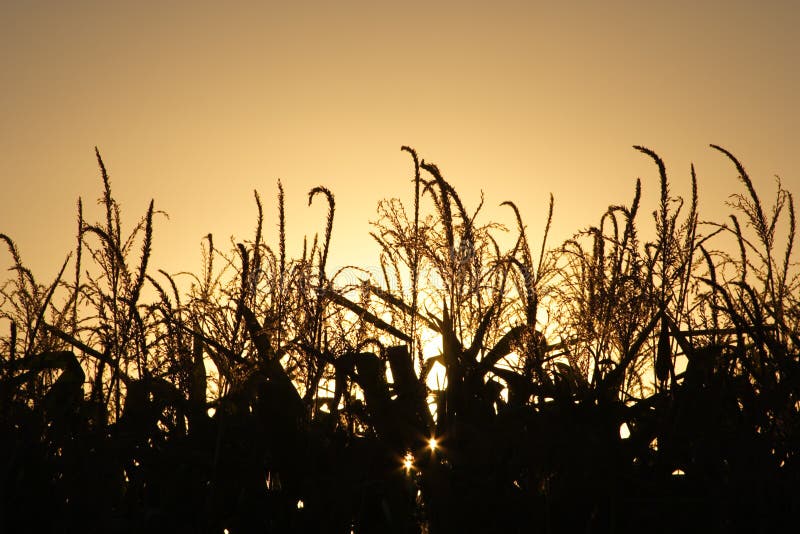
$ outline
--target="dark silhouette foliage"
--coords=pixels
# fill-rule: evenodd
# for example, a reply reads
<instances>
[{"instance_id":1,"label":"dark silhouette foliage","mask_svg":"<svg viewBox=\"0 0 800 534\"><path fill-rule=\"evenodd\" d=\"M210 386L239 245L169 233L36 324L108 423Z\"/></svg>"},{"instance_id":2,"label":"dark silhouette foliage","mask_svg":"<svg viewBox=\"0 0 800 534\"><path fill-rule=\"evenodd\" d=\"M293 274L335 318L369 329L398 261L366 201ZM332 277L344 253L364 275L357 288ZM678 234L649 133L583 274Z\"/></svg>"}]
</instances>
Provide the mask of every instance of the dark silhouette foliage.
<instances>
[{"instance_id":1,"label":"dark silhouette foliage","mask_svg":"<svg viewBox=\"0 0 800 534\"><path fill-rule=\"evenodd\" d=\"M171 275L150 267L155 204L126 236L99 151L105 220L88 224L78 201L77 246L52 284L39 284L11 238L1 233L13 265L0 294L0 317L8 326L0 343L0 532L575 532L776 531L800 514L800 294L793 255L795 216L792 195L779 185L774 205L765 209L744 167L731 153L713 146L732 162L745 191L732 196L730 221L700 223L694 168L690 201L672 196L664 163L651 149L634 147L656 163L661 193L651 242L640 238L640 181L630 205L611 205L594 225L552 250L546 246L554 206L551 197L541 242L536 248L514 202L515 244L503 251L494 237L504 226L478 223L481 206L470 212L440 170L404 146L414 163L413 215L399 199L380 202L372 236L380 246L380 273L352 267L330 274L327 263L334 222L334 193L321 186L309 192L309 206L320 192L329 205L323 237L304 244L301 258L287 258L283 188L278 185L278 251L266 244L262 201L256 192L257 220L254 239L222 253L208 234L199 272ZM440 339L440 348L431 355L429 339ZM74 280L65 273L74 260Z\"/></svg>"}]
</instances>

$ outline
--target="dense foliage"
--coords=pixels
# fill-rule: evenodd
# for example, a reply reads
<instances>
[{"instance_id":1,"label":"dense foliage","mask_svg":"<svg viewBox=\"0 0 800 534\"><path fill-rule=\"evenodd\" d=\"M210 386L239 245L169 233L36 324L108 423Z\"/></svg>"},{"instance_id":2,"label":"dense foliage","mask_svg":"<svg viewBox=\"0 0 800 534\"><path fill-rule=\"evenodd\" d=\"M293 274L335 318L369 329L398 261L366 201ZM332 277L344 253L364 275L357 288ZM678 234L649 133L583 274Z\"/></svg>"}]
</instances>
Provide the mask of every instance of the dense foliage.
<instances>
[{"instance_id":1,"label":"dense foliage","mask_svg":"<svg viewBox=\"0 0 800 534\"><path fill-rule=\"evenodd\" d=\"M414 163L413 202L382 201L372 235L381 248L379 274L353 267L332 274L326 267L334 220L334 195L323 186L311 190L308 201L327 201L326 229L294 259L286 257L283 189L279 185L277 249L266 244L261 200L256 192L257 221L254 239L220 252L210 234L204 242L203 266L194 274L170 274L150 268L154 207L126 234L99 152L105 220L89 224L78 201L77 245L54 282L42 285L26 267L12 238L0 233L14 264L0 296L0 318L5 324L0 350L0 532L576 532L771 531L800 512L797 484L800 473L800 293L792 252L796 224L792 196L779 185L773 206L765 208L742 165L729 152L714 146L733 163L744 191L731 197L733 214L727 222L700 223L694 169L689 201L672 196L663 162L650 149L635 147L657 164L661 194L650 242L640 238L640 182L629 205L611 205L596 224L551 250L545 241L553 214L552 197L541 242L535 247L516 205L505 201L516 222L514 246L504 251L496 241L502 225L479 223L480 206L470 211L438 169L404 146Z\"/></svg>"}]
</instances>

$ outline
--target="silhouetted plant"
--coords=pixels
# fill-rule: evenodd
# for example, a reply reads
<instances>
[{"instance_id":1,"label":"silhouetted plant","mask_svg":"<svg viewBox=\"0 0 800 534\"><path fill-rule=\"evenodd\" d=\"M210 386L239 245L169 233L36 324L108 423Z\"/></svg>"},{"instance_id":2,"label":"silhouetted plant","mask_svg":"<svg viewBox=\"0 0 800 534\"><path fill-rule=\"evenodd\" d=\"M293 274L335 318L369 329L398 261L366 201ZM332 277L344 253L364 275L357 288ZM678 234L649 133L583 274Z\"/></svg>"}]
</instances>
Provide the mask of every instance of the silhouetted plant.
<instances>
[{"instance_id":1,"label":"silhouetted plant","mask_svg":"<svg viewBox=\"0 0 800 534\"><path fill-rule=\"evenodd\" d=\"M793 197L779 185L774 205L766 211L742 165L726 150L713 146L732 161L746 192L732 196L729 223L700 222L695 169L688 206L672 194L664 163L651 149L634 147L657 163L660 194L652 242L640 240L641 183L637 180L631 205L611 205L598 222L554 249L546 248L554 204L551 196L540 243L533 242L516 205L509 201L517 239L506 251L497 242L504 225L479 221L482 203L470 211L440 169L403 146L414 162L413 210L397 198L380 202L372 235L380 247L378 274L353 266L329 273L327 259L332 245L335 201L332 191L320 186L309 191L309 203L322 194L329 205L322 237L314 236L298 259L287 258L283 187L278 182L277 248L264 233L264 207L257 191L254 239L220 251L210 233L203 241L199 272L171 274L151 269L154 203L126 237L104 163L97 152L103 187L104 221L88 225L79 200L77 245L51 285L37 283L11 237L0 235L10 253L12 277L1 288L0 315L10 327L0 341L1 529L51 531L211 531L452 532L456 531L623 532L653 529L773 530L798 512L800 361L800 279L792 262L795 227ZM715 244L729 236L734 252ZM64 278L74 257L74 282Z\"/></svg>"}]
</instances>

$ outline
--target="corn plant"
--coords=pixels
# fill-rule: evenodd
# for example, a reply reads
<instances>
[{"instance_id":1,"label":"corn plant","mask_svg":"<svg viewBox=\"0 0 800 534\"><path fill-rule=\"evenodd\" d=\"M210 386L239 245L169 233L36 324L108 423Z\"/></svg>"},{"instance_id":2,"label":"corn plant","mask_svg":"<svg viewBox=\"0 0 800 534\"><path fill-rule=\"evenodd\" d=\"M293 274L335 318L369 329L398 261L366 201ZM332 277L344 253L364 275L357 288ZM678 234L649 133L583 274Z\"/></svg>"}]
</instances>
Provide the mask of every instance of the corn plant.
<instances>
[{"instance_id":1,"label":"corn plant","mask_svg":"<svg viewBox=\"0 0 800 534\"><path fill-rule=\"evenodd\" d=\"M534 241L516 204L505 201L512 225L481 221L483 202L470 210L440 168L403 146L413 164L413 204L395 198L379 203L370 236L380 245L377 273L354 265L331 273L327 261L334 239L335 196L322 185L309 191L309 209L327 208L319 234L305 240L300 258L287 256L284 193L279 181L274 217L255 191L254 236L221 248L210 233L201 243L202 261L198 272L169 273L150 267L156 212L154 202L126 234L105 164L96 151L102 186L103 221L88 224L79 199L76 245L53 282L42 285L25 265L16 242L0 233L11 260L11 276L0 288L0 318L9 328L0 339L0 474L0 530L301 532L451 532L455 531L632 532L655 525L664 529L774 530L797 511L799 360L798 276L794 259L795 218L793 196L779 184L773 205L766 210L748 173L731 153L713 146L733 163L744 191L730 197L734 214L725 222L701 220L694 167L687 203L673 193L664 162L650 148L634 147L655 163L659 202L652 214L652 240L643 240L642 182L636 181L630 204L612 204L593 225L551 249L547 241L555 205L551 196L540 241ZM270 217L277 219L277 237L263 230ZM513 245L502 249L499 234L511 231Z\"/></svg>"}]
</instances>

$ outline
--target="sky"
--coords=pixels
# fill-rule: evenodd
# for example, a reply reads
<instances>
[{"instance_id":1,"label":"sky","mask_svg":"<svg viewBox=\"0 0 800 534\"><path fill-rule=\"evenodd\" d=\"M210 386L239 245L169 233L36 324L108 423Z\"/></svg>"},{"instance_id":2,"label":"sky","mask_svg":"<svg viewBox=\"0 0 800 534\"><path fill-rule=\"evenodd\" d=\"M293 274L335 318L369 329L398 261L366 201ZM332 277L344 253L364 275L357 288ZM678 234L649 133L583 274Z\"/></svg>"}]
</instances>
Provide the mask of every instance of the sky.
<instances>
[{"instance_id":1,"label":"sky","mask_svg":"<svg viewBox=\"0 0 800 534\"><path fill-rule=\"evenodd\" d=\"M674 194L689 195L689 164L698 168L701 216L724 220L728 195L740 189L733 166L707 145L720 144L741 158L763 198L773 195L775 174L789 190L800 193L800 39L800 9L788 1L666 2L403 2L150 2L1 0L0 11L0 231L16 239L25 262L43 282L52 279L75 242L77 198L82 196L88 221L101 220L101 182L93 148L100 148L128 229L145 213L150 198L170 218L156 217L152 266L172 272L200 270L202 237L213 232L217 245L252 238L256 212L252 191L257 188L264 200L267 241L277 243L276 180L285 185L289 254L300 255L303 236L323 231L327 208L320 197L308 208L307 191L320 184L332 189L337 203L329 265L376 265L378 256L368 234L378 200L393 197L411 200L413 165L401 145L412 145L425 160L436 163L472 210L485 194L484 221L495 220L514 228L513 214L499 203L516 201L537 247L551 192L556 203L551 242L555 245L598 220L608 204L630 204L636 177L643 178L643 213L655 210L659 179L653 162L630 147L639 144L655 150L665 159ZM0 250L0 266L10 265L7 252Z\"/></svg>"}]
</instances>

